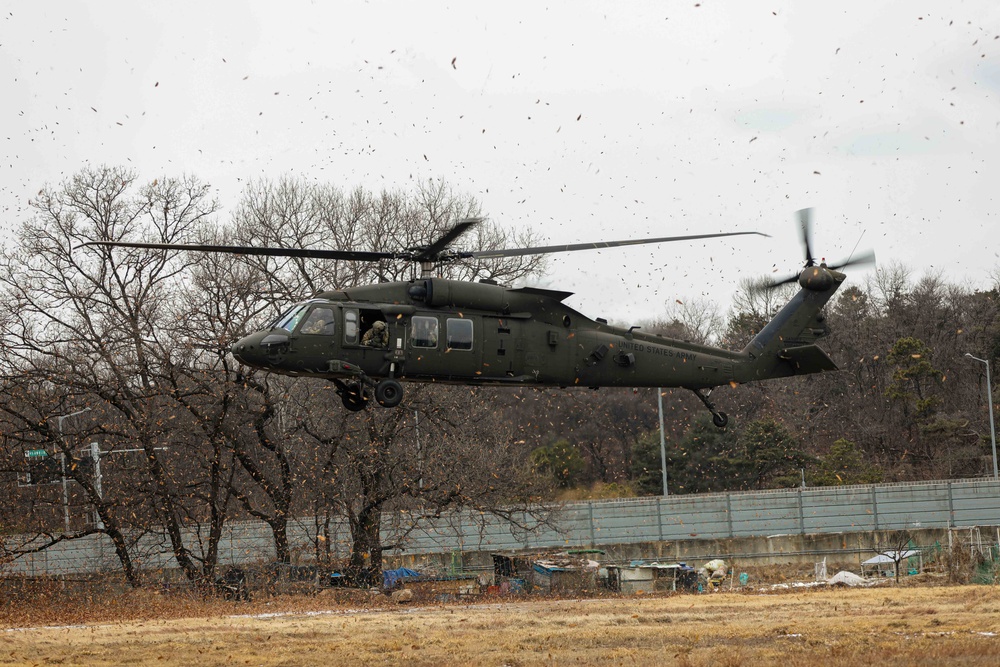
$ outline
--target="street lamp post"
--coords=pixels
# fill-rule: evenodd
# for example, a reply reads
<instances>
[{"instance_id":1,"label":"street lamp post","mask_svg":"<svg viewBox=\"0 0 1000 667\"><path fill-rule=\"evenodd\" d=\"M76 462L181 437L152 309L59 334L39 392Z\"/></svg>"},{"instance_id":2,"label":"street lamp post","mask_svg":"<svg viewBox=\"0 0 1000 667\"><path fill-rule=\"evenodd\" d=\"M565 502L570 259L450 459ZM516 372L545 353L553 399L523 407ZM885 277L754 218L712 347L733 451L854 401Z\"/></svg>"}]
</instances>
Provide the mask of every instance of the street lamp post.
<instances>
[{"instance_id":1,"label":"street lamp post","mask_svg":"<svg viewBox=\"0 0 1000 667\"><path fill-rule=\"evenodd\" d=\"M68 501L68 490L66 472L66 457L65 452L61 452L62 491L64 512L64 524L65 532L69 532L70 528L70 519ZM63 435L63 421L68 418L82 414L92 409L88 407L81 410L68 414L55 417L58 434L61 442Z\"/></svg>"},{"instance_id":2,"label":"street lamp post","mask_svg":"<svg viewBox=\"0 0 1000 667\"><path fill-rule=\"evenodd\" d=\"M995 480L1000 480L1000 474L998 474L998 466L995 429L994 422L993 406L990 367L988 360L978 358L969 353L965 353L966 357L985 364L987 377L987 391L989 410L992 449L993 471Z\"/></svg>"},{"instance_id":3,"label":"street lamp post","mask_svg":"<svg viewBox=\"0 0 1000 667\"><path fill-rule=\"evenodd\" d=\"M665 444L663 408L663 388L657 388L658 406L661 464L663 495L667 497L668 491L667 466Z\"/></svg>"}]
</instances>

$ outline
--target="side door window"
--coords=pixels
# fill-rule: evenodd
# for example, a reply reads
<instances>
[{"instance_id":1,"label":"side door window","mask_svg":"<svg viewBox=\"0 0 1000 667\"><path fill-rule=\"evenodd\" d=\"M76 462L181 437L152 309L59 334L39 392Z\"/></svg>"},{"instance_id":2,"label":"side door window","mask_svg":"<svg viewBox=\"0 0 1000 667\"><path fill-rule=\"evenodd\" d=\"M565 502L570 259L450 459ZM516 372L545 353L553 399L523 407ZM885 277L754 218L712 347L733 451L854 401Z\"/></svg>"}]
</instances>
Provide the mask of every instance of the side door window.
<instances>
[{"instance_id":1,"label":"side door window","mask_svg":"<svg viewBox=\"0 0 1000 667\"><path fill-rule=\"evenodd\" d=\"M436 348L438 343L438 336L439 322L436 317L420 316L411 317L410 346L414 348Z\"/></svg>"},{"instance_id":2,"label":"side door window","mask_svg":"<svg viewBox=\"0 0 1000 667\"><path fill-rule=\"evenodd\" d=\"M451 350L473 350L473 321L469 319L448 318L446 322L446 349Z\"/></svg>"},{"instance_id":3,"label":"side door window","mask_svg":"<svg viewBox=\"0 0 1000 667\"><path fill-rule=\"evenodd\" d=\"M344 308L344 344L357 345L359 341L359 313L357 309L353 308Z\"/></svg>"}]
</instances>

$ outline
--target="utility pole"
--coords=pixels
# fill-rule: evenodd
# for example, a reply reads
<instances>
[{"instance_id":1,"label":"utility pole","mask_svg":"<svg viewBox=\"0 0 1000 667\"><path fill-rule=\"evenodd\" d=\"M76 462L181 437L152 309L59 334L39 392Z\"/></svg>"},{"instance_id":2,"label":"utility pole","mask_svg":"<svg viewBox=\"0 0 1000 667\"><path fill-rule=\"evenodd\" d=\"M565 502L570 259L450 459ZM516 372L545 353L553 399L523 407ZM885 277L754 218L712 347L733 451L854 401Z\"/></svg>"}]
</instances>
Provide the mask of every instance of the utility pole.
<instances>
[{"instance_id":1,"label":"utility pole","mask_svg":"<svg viewBox=\"0 0 1000 667\"><path fill-rule=\"evenodd\" d=\"M992 447L993 472L995 480L1000 480L1000 474L998 474L998 466L995 429L990 368L988 360L978 358L969 353L965 353L966 357L985 364L986 368L987 391Z\"/></svg>"}]
</instances>

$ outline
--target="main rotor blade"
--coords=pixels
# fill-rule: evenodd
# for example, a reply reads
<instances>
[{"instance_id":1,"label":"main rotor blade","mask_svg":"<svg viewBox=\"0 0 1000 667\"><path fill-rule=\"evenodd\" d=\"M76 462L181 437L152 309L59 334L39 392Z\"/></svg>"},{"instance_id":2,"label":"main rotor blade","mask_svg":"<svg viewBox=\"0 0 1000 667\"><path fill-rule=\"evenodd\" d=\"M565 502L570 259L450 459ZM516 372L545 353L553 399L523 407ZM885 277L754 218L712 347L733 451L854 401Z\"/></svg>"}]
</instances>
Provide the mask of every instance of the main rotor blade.
<instances>
[{"instance_id":1,"label":"main rotor blade","mask_svg":"<svg viewBox=\"0 0 1000 667\"><path fill-rule=\"evenodd\" d=\"M480 223L482 219L476 218L461 221L455 225L447 232L435 241L412 256L412 259L419 262L435 260L445 248L449 246L452 242L465 233L474 226Z\"/></svg>"},{"instance_id":2,"label":"main rotor blade","mask_svg":"<svg viewBox=\"0 0 1000 667\"><path fill-rule=\"evenodd\" d=\"M805 267L810 267L815 265L815 259L812 254L811 248L812 242L812 208L805 208L797 212L799 218L801 235L806 257Z\"/></svg>"},{"instance_id":3,"label":"main rotor blade","mask_svg":"<svg viewBox=\"0 0 1000 667\"><path fill-rule=\"evenodd\" d=\"M410 258L409 253L402 253L313 249L297 248L259 247L194 244L138 243L129 242L91 241L77 247L94 246L116 247L222 253L243 255L289 257L344 260L373 261L384 259Z\"/></svg>"},{"instance_id":4,"label":"main rotor blade","mask_svg":"<svg viewBox=\"0 0 1000 667\"><path fill-rule=\"evenodd\" d=\"M761 287L765 289L774 289L781 286L795 282L797 282L800 274L795 274L779 279L772 279L762 283Z\"/></svg>"},{"instance_id":5,"label":"main rotor blade","mask_svg":"<svg viewBox=\"0 0 1000 667\"><path fill-rule=\"evenodd\" d=\"M840 263L828 265L828 268L836 270L850 266L857 266L861 265L874 264L876 259L874 251L870 250L856 257L852 257Z\"/></svg>"},{"instance_id":6,"label":"main rotor blade","mask_svg":"<svg viewBox=\"0 0 1000 667\"><path fill-rule=\"evenodd\" d=\"M631 240L597 242L512 249L488 250L457 253L457 256L464 258L492 258L577 251L609 248L647 244L701 239L745 235L752 235L769 236L759 232L752 231L748 232L719 233L696 235L691 235Z\"/></svg>"}]
</instances>

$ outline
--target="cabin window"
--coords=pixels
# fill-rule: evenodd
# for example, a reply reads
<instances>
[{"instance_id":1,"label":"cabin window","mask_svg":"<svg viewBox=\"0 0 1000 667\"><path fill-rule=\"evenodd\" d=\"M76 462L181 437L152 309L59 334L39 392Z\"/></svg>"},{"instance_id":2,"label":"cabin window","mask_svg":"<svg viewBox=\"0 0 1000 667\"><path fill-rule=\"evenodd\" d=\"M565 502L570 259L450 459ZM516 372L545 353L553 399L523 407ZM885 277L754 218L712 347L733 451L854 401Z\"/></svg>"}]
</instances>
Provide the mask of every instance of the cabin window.
<instances>
[{"instance_id":1,"label":"cabin window","mask_svg":"<svg viewBox=\"0 0 1000 667\"><path fill-rule=\"evenodd\" d=\"M418 348L437 348L439 322L437 318L424 316L414 316L411 321L410 346Z\"/></svg>"},{"instance_id":2,"label":"cabin window","mask_svg":"<svg viewBox=\"0 0 1000 667\"><path fill-rule=\"evenodd\" d=\"M358 320L359 314L357 309L344 309L344 339L346 344L358 344L359 325Z\"/></svg>"},{"instance_id":3,"label":"cabin window","mask_svg":"<svg viewBox=\"0 0 1000 667\"><path fill-rule=\"evenodd\" d=\"M317 306L311 310L301 327L300 333L308 335L316 335L333 336L335 329L335 325L333 308L324 306Z\"/></svg>"},{"instance_id":4,"label":"cabin window","mask_svg":"<svg viewBox=\"0 0 1000 667\"><path fill-rule=\"evenodd\" d=\"M473 321L468 319L449 318L447 321L447 348L457 350L472 350L473 346Z\"/></svg>"}]
</instances>

